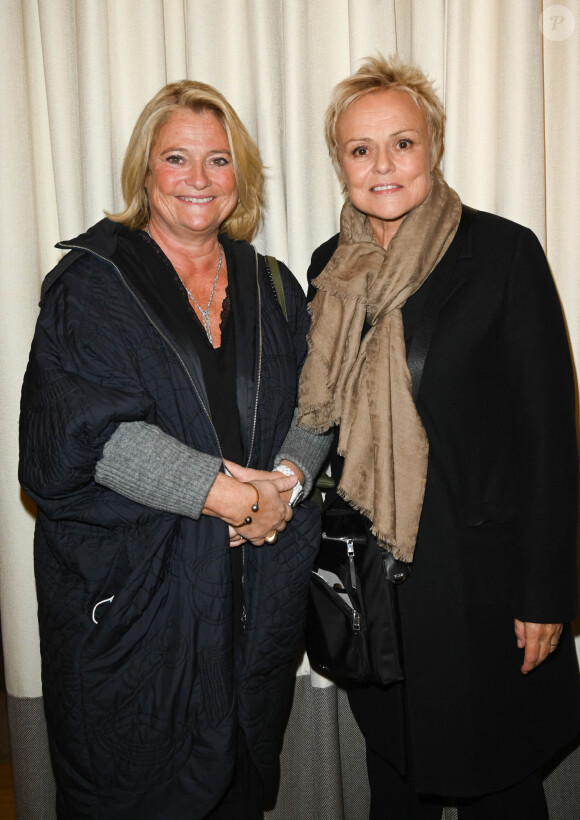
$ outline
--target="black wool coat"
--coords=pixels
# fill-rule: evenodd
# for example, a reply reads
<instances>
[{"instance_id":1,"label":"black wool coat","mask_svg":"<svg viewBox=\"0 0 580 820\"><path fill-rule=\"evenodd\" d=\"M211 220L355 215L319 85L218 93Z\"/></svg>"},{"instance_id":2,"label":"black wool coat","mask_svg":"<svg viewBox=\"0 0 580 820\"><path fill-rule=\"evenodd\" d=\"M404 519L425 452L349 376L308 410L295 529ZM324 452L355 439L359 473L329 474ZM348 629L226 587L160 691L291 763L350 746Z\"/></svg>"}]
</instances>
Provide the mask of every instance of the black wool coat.
<instances>
[{"instance_id":1,"label":"black wool coat","mask_svg":"<svg viewBox=\"0 0 580 820\"><path fill-rule=\"evenodd\" d=\"M475 215L447 288L425 364L417 405L430 445L427 483L412 575L399 589L406 682L384 689L369 687L350 692L351 706L370 746L403 770L406 744L410 739L418 792L468 797L506 788L536 769L580 733L580 681L573 635L566 625L558 649L532 673L522 676L523 651L516 646L513 618L536 623L569 622L577 613L577 540L578 460L573 369L560 304L542 248L530 230L504 219L481 211ZM308 279L320 274L337 247L337 235L314 251ZM424 295L418 290L402 308L406 336L415 304Z\"/></svg>"}]
</instances>

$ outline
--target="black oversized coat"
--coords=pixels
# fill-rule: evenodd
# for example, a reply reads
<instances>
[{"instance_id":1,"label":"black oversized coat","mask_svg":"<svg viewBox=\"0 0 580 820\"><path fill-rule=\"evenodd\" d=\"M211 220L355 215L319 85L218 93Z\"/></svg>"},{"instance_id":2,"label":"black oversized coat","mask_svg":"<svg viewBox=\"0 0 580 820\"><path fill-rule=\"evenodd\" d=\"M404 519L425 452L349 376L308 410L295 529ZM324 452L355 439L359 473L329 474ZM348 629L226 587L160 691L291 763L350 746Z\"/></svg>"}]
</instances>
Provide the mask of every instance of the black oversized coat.
<instances>
[{"instance_id":1,"label":"black oversized coat","mask_svg":"<svg viewBox=\"0 0 580 820\"><path fill-rule=\"evenodd\" d=\"M221 456L192 334L187 299L167 266L154 273L139 253L135 233L106 219L62 247L74 249L45 280L42 304L23 387L20 426L20 481L38 506L35 546L44 699L60 818L118 820L201 820L216 805L232 780L239 727L268 794L276 787L282 733L291 705L297 652L301 649L310 567L317 549L320 515L312 505L300 505L273 549L244 546L244 628L234 653L232 583L228 526L221 519L203 516L196 520L136 503L95 482L95 466L118 423L145 420L200 452ZM236 344L236 395L231 397L232 417L238 416L245 465L270 470L291 423L300 369L306 353L307 312L303 290L287 269L281 265L288 317L286 322L267 276L264 261L248 243L233 240L220 236L226 256Z\"/></svg>"},{"instance_id":2,"label":"black oversized coat","mask_svg":"<svg viewBox=\"0 0 580 820\"><path fill-rule=\"evenodd\" d=\"M528 229L482 211L476 215L449 281L425 365L417 406L430 444L427 484L412 575L399 589L406 682L383 691L372 687L351 694L352 707L370 745L400 767L404 767L405 737L411 740L417 790L428 793L470 796L506 788L546 761L580 732L580 681L573 637L567 625L557 650L544 664L526 676L519 671L524 658L514 636L514 618L537 623L569 622L577 612L577 537L578 461L573 370L559 301L541 245ZM335 236L313 253L309 279L320 273L338 246ZM418 291L402 309L406 335L414 301L422 297ZM403 703L406 698L407 731Z\"/></svg>"}]
</instances>

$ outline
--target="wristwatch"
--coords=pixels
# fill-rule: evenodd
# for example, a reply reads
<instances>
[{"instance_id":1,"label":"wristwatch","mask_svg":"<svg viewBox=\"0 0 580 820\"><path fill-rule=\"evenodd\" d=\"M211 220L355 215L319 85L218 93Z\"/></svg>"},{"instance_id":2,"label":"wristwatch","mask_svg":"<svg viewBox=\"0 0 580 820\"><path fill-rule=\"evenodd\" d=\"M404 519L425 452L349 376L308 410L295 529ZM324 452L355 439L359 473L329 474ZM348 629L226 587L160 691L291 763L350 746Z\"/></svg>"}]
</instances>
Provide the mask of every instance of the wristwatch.
<instances>
[{"instance_id":1,"label":"wristwatch","mask_svg":"<svg viewBox=\"0 0 580 820\"><path fill-rule=\"evenodd\" d=\"M303 485L298 479L297 482L292 489L292 493L289 502L289 506L294 507L303 499L304 494ZM282 473L287 476L296 476L296 473L291 468L286 465L280 464L273 469Z\"/></svg>"}]
</instances>

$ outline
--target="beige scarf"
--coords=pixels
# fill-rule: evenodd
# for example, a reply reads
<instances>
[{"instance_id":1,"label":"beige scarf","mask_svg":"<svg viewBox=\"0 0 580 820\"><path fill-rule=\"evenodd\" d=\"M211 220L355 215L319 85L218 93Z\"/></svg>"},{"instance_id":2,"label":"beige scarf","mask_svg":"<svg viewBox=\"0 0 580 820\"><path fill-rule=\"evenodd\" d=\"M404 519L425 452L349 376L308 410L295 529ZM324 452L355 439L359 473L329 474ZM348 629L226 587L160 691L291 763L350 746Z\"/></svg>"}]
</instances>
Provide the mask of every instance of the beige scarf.
<instances>
[{"instance_id":1,"label":"beige scarf","mask_svg":"<svg viewBox=\"0 0 580 820\"><path fill-rule=\"evenodd\" d=\"M438 175L433 173L428 197L405 218L386 250L375 243L367 216L356 209L348 199L342 210L339 246L327 266L313 282L318 291L311 304L312 324L309 335L309 354L302 371L299 395L299 425L320 432L340 424L338 452L346 457L338 492L353 506L369 518L379 544L402 560L412 561L427 474L428 441L413 401L411 378L407 365L401 308L407 299L418 289L442 257L455 235L462 211L459 197ZM361 342L361 334L365 318L371 327Z\"/></svg>"}]
</instances>

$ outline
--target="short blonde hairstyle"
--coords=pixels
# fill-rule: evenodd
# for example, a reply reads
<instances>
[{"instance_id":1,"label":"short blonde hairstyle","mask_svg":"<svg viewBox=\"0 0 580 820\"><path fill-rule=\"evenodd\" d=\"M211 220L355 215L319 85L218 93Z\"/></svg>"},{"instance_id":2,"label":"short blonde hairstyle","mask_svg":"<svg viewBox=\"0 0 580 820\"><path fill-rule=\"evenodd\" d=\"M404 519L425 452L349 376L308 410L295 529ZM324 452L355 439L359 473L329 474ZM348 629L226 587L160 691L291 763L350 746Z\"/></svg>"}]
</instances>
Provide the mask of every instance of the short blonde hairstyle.
<instances>
[{"instance_id":1,"label":"short blonde hairstyle","mask_svg":"<svg viewBox=\"0 0 580 820\"><path fill-rule=\"evenodd\" d=\"M210 85L189 80L182 80L163 87L146 105L135 124L125 155L121 176L122 190L126 206L124 211L116 214L106 214L111 219L121 223L132 229L146 228L149 220L149 204L145 188L146 178L148 174L151 149L160 130L177 110L188 109L195 112L209 111L215 114L226 133L232 153L234 171L238 194L237 206L220 227L220 231L225 231L233 239L251 240L260 222L264 187L263 167L258 149L235 111L222 94Z\"/></svg>"},{"instance_id":2,"label":"short blonde hairstyle","mask_svg":"<svg viewBox=\"0 0 580 820\"><path fill-rule=\"evenodd\" d=\"M325 136L328 148L333 164L346 192L346 187L339 159L336 129L339 117L352 103L368 94L389 90L396 90L408 93L426 115L431 146L431 159L434 170L440 173L439 165L444 151L444 138L445 116L443 105L431 82L419 67L403 63L396 54L386 58L380 55L366 58L359 69L352 75L338 83L333 90L330 103L325 115Z\"/></svg>"}]
</instances>

